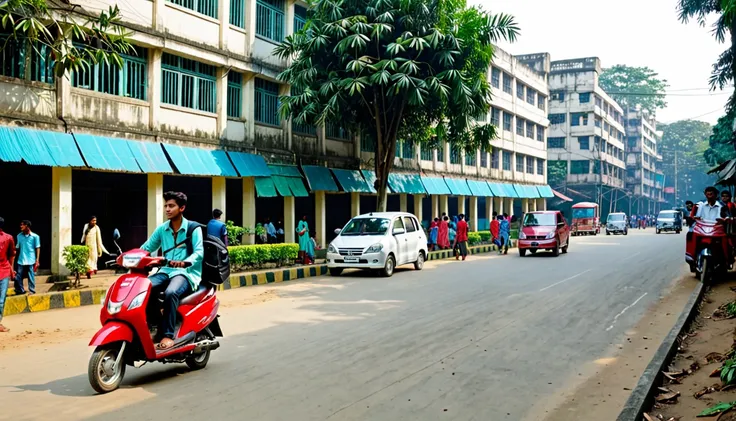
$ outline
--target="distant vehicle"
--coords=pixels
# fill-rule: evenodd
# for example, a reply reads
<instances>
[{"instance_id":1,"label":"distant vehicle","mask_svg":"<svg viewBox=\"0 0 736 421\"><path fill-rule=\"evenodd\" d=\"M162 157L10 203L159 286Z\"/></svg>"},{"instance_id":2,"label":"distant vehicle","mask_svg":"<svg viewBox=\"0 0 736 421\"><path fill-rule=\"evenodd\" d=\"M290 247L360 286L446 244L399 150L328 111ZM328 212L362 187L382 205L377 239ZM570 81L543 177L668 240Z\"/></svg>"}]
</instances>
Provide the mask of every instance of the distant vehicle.
<instances>
[{"instance_id":1,"label":"distant vehicle","mask_svg":"<svg viewBox=\"0 0 736 421\"><path fill-rule=\"evenodd\" d=\"M608 215L606 226L606 235L619 234L628 235L628 216L624 213L612 213Z\"/></svg>"},{"instance_id":2,"label":"distant vehicle","mask_svg":"<svg viewBox=\"0 0 736 421\"><path fill-rule=\"evenodd\" d=\"M354 217L346 224L344 228L335 230L337 237L329 244L327 252L327 264L331 275L338 276L347 268L370 269L379 270L384 277L391 277L397 265L412 264L416 270L421 270L427 257L427 238L421 225L414 214L402 212L375 212Z\"/></svg>"},{"instance_id":3,"label":"distant vehicle","mask_svg":"<svg viewBox=\"0 0 736 421\"><path fill-rule=\"evenodd\" d=\"M581 202L572 206L572 236L583 235L597 235L600 231L600 216L598 204L590 202Z\"/></svg>"},{"instance_id":4,"label":"distant vehicle","mask_svg":"<svg viewBox=\"0 0 736 421\"><path fill-rule=\"evenodd\" d=\"M683 218L682 217L682 212L678 210L662 210L658 215L656 221L656 234L659 234L663 231L673 231L678 234L682 231Z\"/></svg>"},{"instance_id":5,"label":"distant vehicle","mask_svg":"<svg viewBox=\"0 0 736 421\"><path fill-rule=\"evenodd\" d=\"M536 211L525 214L521 227L517 246L521 257L526 255L527 249L531 254L535 254L539 250L545 250L552 251L555 256L559 255L561 249L562 253L567 253L569 245L570 229L563 216L559 211Z\"/></svg>"}]
</instances>

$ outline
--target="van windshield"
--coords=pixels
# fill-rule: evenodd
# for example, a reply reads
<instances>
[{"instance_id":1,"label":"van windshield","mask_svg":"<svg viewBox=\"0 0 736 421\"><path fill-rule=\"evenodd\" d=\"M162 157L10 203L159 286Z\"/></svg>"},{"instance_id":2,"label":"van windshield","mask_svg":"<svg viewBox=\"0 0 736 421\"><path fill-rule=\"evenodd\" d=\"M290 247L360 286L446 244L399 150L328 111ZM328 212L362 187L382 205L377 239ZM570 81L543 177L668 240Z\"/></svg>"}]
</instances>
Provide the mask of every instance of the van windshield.
<instances>
[{"instance_id":1,"label":"van windshield","mask_svg":"<svg viewBox=\"0 0 736 421\"><path fill-rule=\"evenodd\" d=\"M556 214L533 214L529 213L525 215L523 226L556 226Z\"/></svg>"},{"instance_id":2,"label":"van windshield","mask_svg":"<svg viewBox=\"0 0 736 421\"><path fill-rule=\"evenodd\" d=\"M625 219L625 215L621 214L612 214L608 216L608 221L611 222L617 222L624 221Z\"/></svg>"},{"instance_id":3,"label":"van windshield","mask_svg":"<svg viewBox=\"0 0 736 421\"><path fill-rule=\"evenodd\" d=\"M573 211L573 218L594 218L595 216L595 209L593 208L574 208Z\"/></svg>"},{"instance_id":4,"label":"van windshield","mask_svg":"<svg viewBox=\"0 0 736 421\"><path fill-rule=\"evenodd\" d=\"M660 219L675 219L677 213L672 211L663 211L661 212L660 212L657 218Z\"/></svg>"},{"instance_id":5,"label":"van windshield","mask_svg":"<svg viewBox=\"0 0 736 421\"><path fill-rule=\"evenodd\" d=\"M353 218L342 231L340 235L348 236L351 235L382 235L386 233L390 224L390 220L385 218Z\"/></svg>"}]
</instances>

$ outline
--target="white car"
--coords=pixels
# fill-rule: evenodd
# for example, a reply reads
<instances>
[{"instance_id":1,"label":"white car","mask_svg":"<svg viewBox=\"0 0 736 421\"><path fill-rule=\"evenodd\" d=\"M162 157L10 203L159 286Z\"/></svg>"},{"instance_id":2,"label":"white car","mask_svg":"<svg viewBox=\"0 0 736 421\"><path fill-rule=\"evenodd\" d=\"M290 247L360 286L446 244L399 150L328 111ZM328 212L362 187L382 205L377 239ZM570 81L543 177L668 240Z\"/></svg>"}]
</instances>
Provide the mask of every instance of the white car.
<instances>
[{"instance_id":1,"label":"white car","mask_svg":"<svg viewBox=\"0 0 736 421\"><path fill-rule=\"evenodd\" d=\"M380 270L383 276L389 277L393 274L395 267L406 264L413 263L416 270L421 270L427 257L427 239L423 229L415 216L409 213L401 212L375 212L354 217L347 223L343 229L336 229L335 233L339 235L329 244L327 252L327 264L331 275L339 276L345 268L374 269Z\"/></svg>"}]
</instances>

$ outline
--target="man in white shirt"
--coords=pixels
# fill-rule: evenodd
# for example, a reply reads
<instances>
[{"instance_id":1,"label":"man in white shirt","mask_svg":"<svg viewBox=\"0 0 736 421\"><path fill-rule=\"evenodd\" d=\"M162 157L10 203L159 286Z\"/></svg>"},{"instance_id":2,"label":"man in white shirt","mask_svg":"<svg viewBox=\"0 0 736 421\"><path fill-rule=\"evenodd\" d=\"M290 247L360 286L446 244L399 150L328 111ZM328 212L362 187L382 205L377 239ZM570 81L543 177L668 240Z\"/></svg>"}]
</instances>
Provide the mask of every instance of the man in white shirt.
<instances>
[{"instance_id":1,"label":"man in white shirt","mask_svg":"<svg viewBox=\"0 0 736 421\"><path fill-rule=\"evenodd\" d=\"M705 189L706 200L699 203L697 208L697 212L695 216L695 220L701 220L705 222L714 223L729 216L727 210L723 207L721 202L718 199L718 191L715 187L711 186Z\"/></svg>"}]
</instances>

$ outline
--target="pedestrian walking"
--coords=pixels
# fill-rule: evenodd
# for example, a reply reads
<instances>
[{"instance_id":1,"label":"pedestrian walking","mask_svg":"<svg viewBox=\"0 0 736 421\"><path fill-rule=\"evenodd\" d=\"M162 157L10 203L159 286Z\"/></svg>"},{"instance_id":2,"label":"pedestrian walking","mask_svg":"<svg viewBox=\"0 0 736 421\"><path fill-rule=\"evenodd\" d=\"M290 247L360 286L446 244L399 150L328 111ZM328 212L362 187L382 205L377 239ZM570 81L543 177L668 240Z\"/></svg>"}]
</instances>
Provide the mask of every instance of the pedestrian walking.
<instances>
[{"instance_id":1,"label":"pedestrian walking","mask_svg":"<svg viewBox=\"0 0 736 421\"><path fill-rule=\"evenodd\" d=\"M4 308L7 295L10 279L15 277L14 270L15 244L12 236L4 232L4 219L0 216L0 333L4 333L10 331L2 324Z\"/></svg>"},{"instance_id":2,"label":"pedestrian walking","mask_svg":"<svg viewBox=\"0 0 736 421\"><path fill-rule=\"evenodd\" d=\"M17 295L25 294L23 283L24 278L28 278L28 291L31 295L35 294L35 274L38 269L40 253L40 237L31 231L31 221L27 220L23 220L20 225L21 232L17 236L16 246L17 252L17 262L18 270L15 277L14 288Z\"/></svg>"},{"instance_id":3,"label":"pedestrian walking","mask_svg":"<svg viewBox=\"0 0 736 421\"><path fill-rule=\"evenodd\" d=\"M97 220L96 216L91 216L84 228L81 243L87 246L89 250L87 265L88 269L87 275L87 279L90 279L92 274L97 274L98 267L97 264L98 259L104 254L110 254L105 248L101 236L101 230L97 224Z\"/></svg>"},{"instance_id":4,"label":"pedestrian walking","mask_svg":"<svg viewBox=\"0 0 736 421\"><path fill-rule=\"evenodd\" d=\"M510 239L510 223L505 216L506 214L503 216L499 215L499 237L500 241L499 250L499 254L508 254L508 247Z\"/></svg>"},{"instance_id":5,"label":"pedestrian walking","mask_svg":"<svg viewBox=\"0 0 736 421\"><path fill-rule=\"evenodd\" d=\"M306 265L311 264L310 256L314 255L314 251L313 244L310 239L308 223L307 222L307 217L305 214L300 221L296 231L299 237L298 241L299 243L299 258L301 262Z\"/></svg>"},{"instance_id":6,"label":"pedestrian walking","mask_svg":"<svg viewBox=\"0 0 736 421\"><path fill-rule=\"evenodd\" d=\"M457 232L453 249L456 244L459 251L459 255L456 254L456 261L461 255L463 261L465 261L468 253L467 243L468 241L468 227L467 223L464 219L464 214L459 214L459 219L457 225Z\"/></svg>"},{"instance_id":7,"label":"pedestrian walking","mask_svg":"<svg viewBox=\"0 0 736 421\"><path fill-rule=\"evenodd\" d=\"M212 236L221 240L225 246L228 246L229 244L227 233L227 229L226 224L222 222L220 218L222 217L223 212L219 209L213 209L212 214L213 218L208 222L207 227L207 235Z\"/></svg>"},{"instance_id":8,"label":"pedestrian walking","mask_svg":"<svg viewBox=\"0 0 736 421\"><path fill-rule=\"evenodd\" d=\"M439 223L438 230L438 234L437 243L440 249L446 249L450 248L449 235L449 217L445 215Z\"/></svg>"},{"instance_id":9,"label":"pedestrian walking","mask_svg":"<svg viewBox=\"0 0 736 421\"><path fill-rule=\"evenodd\" d=\"M495 211L492 216L493 219L490 223L491 242L497 246L499 250L501 249L500 236L500 218L499 220L498 215Z\"/></svg>"},{"instance_id":10,"label":"pedestrian walking","mask_svg":"<svg viewBox=\"0 0 736 421\"><path fill-rule=\"evenodd\" d=\"M429 236L429 247L430 251L435 251L437 246L438 236L438 230L439 218L435 218L430 225Z\"/></svg>"}]
</instances>

